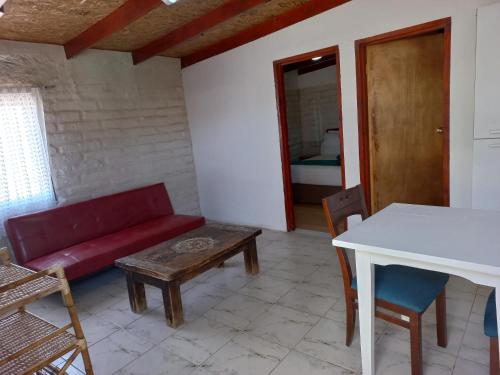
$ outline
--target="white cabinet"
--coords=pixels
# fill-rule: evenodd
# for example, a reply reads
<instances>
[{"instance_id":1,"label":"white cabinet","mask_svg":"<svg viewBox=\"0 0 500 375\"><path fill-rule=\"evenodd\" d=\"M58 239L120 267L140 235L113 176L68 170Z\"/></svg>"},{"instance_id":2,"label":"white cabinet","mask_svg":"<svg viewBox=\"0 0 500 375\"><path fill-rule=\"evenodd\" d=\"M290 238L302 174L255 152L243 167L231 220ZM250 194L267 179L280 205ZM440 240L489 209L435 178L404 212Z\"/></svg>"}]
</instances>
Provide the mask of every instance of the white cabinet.
<instances>
[{"instance_id":1,"label":"white cabinet","mask_svg":"<svg viewBox=\"0 0 500 375\"><path fill-rule=\"evenodd\" d=\"M478 9L477 28L475 105L474 134L473 169L472 202L473 208L493 209L500 210L500 2Z\"/></svg>"},{"instance_id":2,"label":"white cabinet","mask_svg":"<svg viewBox=\"0 0 500 375\"><path fill-rule=\"evenodd\" d=\"M473 189L472 204L474 208L493 209L500 210L500 139L483 139L474 141L473 181Z\"/></svg>"},{"instance_id":3,"label":"white cabinet","mask_svg":"<svg viewBox=\"0 0 500 375\"><path fill-rule=\"evenodd\" d=\"M477 32L476 69L475 117L474 132L474 139L495 138L500 138L500 3L497 3L478 9Z\"/></svg>"}]
</instances>

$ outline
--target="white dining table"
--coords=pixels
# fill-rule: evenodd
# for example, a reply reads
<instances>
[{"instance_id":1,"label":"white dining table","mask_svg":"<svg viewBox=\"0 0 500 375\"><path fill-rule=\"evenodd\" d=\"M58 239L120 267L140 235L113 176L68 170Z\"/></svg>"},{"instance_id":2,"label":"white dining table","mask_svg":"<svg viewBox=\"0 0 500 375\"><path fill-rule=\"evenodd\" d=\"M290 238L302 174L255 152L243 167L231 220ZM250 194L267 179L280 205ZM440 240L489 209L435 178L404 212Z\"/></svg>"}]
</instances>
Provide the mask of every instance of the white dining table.
<instances>
[{"instance_id":1,"label":"white dining table","mask_svg":"<svg viewBox=\"0 0 500 375\"><path fill-rule=\"evenodd\" d=\"M500 211L483 210L402 204L392 204L359 224L350 226L347 231L333 239L333 246L354 249L356 258L356 273L357 279L362 365L364 375L375 375L374 348L374 265L382 265L397 264L442 272L463 277L475 283L496 288L497 322L500 322L500 256Z\"/></svg>"}]
</instances>

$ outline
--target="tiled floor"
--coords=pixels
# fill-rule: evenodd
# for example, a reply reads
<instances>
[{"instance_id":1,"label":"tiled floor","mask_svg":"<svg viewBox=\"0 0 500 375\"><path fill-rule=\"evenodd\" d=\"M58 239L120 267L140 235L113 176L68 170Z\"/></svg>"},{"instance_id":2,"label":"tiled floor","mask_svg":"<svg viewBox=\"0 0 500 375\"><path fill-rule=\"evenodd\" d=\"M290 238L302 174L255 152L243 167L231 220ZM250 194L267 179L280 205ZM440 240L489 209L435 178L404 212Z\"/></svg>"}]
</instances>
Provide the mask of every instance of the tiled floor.
<instances>
[{"instance_id":1,"label":"tiled floor","mask_svg":"<svg viewBox=\"0 0 500 375\"><path fill-rule=\"evenodd\" d=\"M124 277L118 270L110 270L71 285L87 339L96 375L118 374L157 375L163 374L182 375L331 375L360 373L360 351L358 334L350 348L344 345L345 330L342 281L336 256L328 238L306 233L282 233L266 231L258 240L261 273L256 276L246 276L241 254L227 262L225 268L211 270L183 286L183 296L186 324L177 330L166 327L159 289L147 288L148 311L138 316L130 311ZM435 322L432 306L424 316L424 374L488 375L489 343L482 330L482 318L488 290L458 278L452 278L447 288L448 302L448 348L441 348L436 345ZM376 350L377 374L409 374L409 335L406 330L378 321ZM33 304L31 310L59 324L67 317L58 297ZM70 373L81 374L75 366ZM75 364L81 368L81 361Z\"/></svg>"},{"instance_id":2,"label":"tiled floor","mask_svg":"<svg viewBox=\"0 0 500 375\"><path fill-rule=\"evenodd\" d=\"M324 216L323 209L321 204L305 204L295 203L294 208L295 224L297 228L308 230L318 231L328 233L328 228Z\"/></svg>"}]
</instances>

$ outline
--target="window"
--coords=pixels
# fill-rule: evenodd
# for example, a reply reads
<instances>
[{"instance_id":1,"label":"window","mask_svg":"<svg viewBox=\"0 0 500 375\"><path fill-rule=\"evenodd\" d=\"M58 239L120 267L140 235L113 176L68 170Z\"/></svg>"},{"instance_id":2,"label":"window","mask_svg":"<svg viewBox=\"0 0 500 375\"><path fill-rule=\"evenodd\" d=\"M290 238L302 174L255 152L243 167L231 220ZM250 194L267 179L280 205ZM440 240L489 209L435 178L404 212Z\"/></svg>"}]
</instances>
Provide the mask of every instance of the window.
<instances>
[{"instance_id":1,"label":"window","mask_svg":"<svg viewBox=\"0 0 500 375\"><path fill-rule=\"evenodd\" d=\"M55 200L50 174L48 155L46 144L42 105L38 89L0 89L0 236L4 234L3 221L12 216L46 208L54 204Z\"/></svg>"}]
</instances>

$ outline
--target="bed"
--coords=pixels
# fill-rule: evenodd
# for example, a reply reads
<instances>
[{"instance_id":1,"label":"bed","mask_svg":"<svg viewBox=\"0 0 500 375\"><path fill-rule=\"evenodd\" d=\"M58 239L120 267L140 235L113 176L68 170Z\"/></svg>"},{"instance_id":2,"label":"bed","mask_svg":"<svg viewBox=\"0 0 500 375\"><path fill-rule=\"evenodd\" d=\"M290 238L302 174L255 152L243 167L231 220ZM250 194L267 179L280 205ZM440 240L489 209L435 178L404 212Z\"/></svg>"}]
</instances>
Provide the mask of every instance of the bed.
<instances>
[{"instance_id":1,"label":"bed","mask_svg":"<svg viewBox=\"0 0 500 375\"><path fill-rule=\"evenodd\" d=\"M340 159L333 155L319 155L314 157L302 160L294 161L291 164L292 183L315 185L342 186L341 167Z\"/></svg>"},{"instance_id":2,"label":"bed","mask_svg":"<svg viewBox=\"0 0 500 375\"><path fill-rule=\"evenodd\" d=\"M295 203L299 203L320 204L323 197L333 194L341 190L342 184L342 179L340 153L340 145L338 131L325 133L323 141L321 145L321 154L305 159L291 161L291 176L294 200Z\"/></svg>"}]
</instances>

